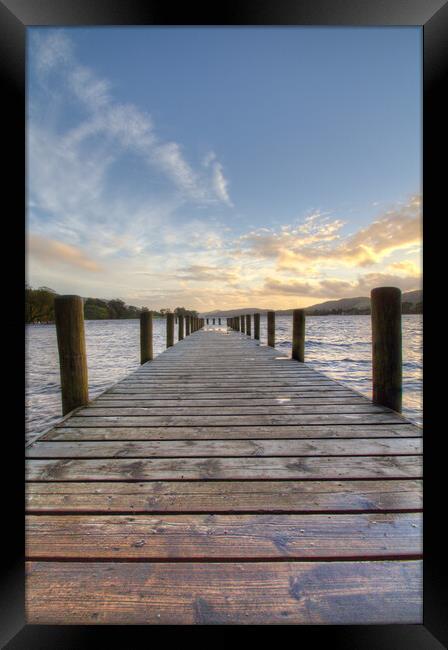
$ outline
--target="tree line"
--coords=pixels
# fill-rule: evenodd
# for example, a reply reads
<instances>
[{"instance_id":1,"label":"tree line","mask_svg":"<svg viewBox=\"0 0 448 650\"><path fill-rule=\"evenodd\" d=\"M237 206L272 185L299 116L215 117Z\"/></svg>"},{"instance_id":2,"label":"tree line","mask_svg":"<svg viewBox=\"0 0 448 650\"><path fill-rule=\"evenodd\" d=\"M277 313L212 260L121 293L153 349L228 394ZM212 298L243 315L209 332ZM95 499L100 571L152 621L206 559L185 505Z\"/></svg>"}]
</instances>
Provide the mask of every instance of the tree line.
<instances>
[{"instance_id":1,"label":"tree line","mask_svg":"<svg viewBox=\"0 0 448 650\"><path fill-rule=\"evenodd\" d=\"M308 315L316 316L339 315L370 315L371 311L369 306L364 308L353 308L341 309L343 308L320 310L306 310ZM423 302L414 303L408 302L402 302L402 314L423 314Z\"/></svg>"},{"instance_id":2,"label":"tree line","mask_svg":"<svg viewBox=\"0 0 448 650\"><path fill-rule=\"evenodd\" d=\"M137 307L133 305L128 305L122 300L117 298L109 300L94 298L84 298L84 316L86 320L133 319L139 318L142 311L149 311L146 307ZM25 323L49 323L54 322L54 299L58 295L56 291L48 287L40 287L36 289L26 284L25 291ZM173 313L177 316L182 315L198 316L198 312L194 310L189 310L183 307L177 307L173 310L167 308L163 308L157 311L153 310L154 317L164 318L167 313Z\"/></svg>"}]
</instances>

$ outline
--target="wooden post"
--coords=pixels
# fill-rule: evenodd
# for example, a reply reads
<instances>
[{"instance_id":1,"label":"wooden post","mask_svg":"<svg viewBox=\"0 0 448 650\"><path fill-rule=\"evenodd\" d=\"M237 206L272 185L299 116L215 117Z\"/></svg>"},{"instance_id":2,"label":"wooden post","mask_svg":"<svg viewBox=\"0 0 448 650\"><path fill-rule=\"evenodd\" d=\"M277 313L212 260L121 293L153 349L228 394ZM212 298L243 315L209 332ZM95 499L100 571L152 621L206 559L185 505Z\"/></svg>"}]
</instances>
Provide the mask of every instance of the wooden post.
<instances>
[{"instance_id":1,"label":"wooden post","mask_svg":"<svg viewBox=\"0 0 448 650\"><path fill-rule=\"evenodd\" d=\"M244 333L245 333L245 316L243 315L242 314L240 318L241 322L241 332Z\"/></svg>"},{"instance_id":2,"label":"wooden post","mask_svg":"<svg viewBox=\"0 0 448 650\"><path fill-rule=\"evenodd\" d=\"M191 316L187 315L185 317L185 332L186 336L190 335L190 317Z\"/></svg>"},{"instance_id":3,"label":"wooden post","mask_svg":"<svg viewBox=\"0 0 448 650\"><path fill-rule=\"evenodd\" d=\"M64 295L55 297L54 308L56 329L59 354L62 404L62 414L65 415L77 407L87 404L89 400L88 393L88 380L84 326L84 306L82 297L74 295Z\"/></svg>"},{"instance_id":4,"label":"wooden post","mask_svg":"<svg viewBox=\"0 0 448 650\"><path fill-rule=\"evenodd\" d=\"M151 311L142 311L140 315L140 341L141 365L149 361L153 360L153 315Z\"/></svg>"},{"instance_id":5,"label":"wooden post","mask_svg":"<svg viewBox=\"0 0 448 650\"><path fill-rule=\"evenodd\" d=\"M241 317L237 316L235 318L235 327L236 331L240 331L240 318Z\"/></svg>"},{"instance_id":6,"label":"wooden post","mask_svg":"<svg viewBox=\"0 0 448 650\"><path fill-rule=\"evenodd\" d=\"M380 287L371 291L372 346L373 394L373 402L390 408L399 413L402 409L402 342L401 319L401 290L394 287Z\"/></svg>"},{"instance_id":7,"label":"wooden post","mask_svg":"<svg viewBox=\"0 0 448 650\"><path fill-rule=\"evenodd\" d=\"M248 314L246 316L246 334L249 336L251 336L251 316L252 315Z\"/></svg>"},{"instance_id":8,"label":"wooden post","mask_svg":"<svg viewBox=\"0 0 448 650\"><path fill-rule=\"evenodd\" d=\"M254 314L254 339L259 340L260 340L260 315L261 314L258 313Z\"/></svg>"},{"instance_id":9,"label":"wooden post","mask_svg":"<svg viewBox=\"0 0 448 650\"><path fill-rule=\"evenodd\" d=\"M275 347L275 311L267 311L267 340L268 346Z\"/></svg>"},{"instance_id":10,"label":"wooden post","mask_svg":"<svg viewBox=\"0 0 448 650\"><path fill-rule=\"evenodd\" d=\"M293 321L292 344L292 358L300 362L304 362L305 348L305 309L295 309L293 312Z\"/></svg>"},{"instance_id":11,"label":"wooden post","mask_svg":"<svg viewBox=\"0 0 448 650\"><path fill-rule=\"evenodd\" d=\"M171 312L166 315L166 348L170 347L174 345L174 316Z\"/></svg>"},{"instance_id":12,"label":"wooden post","mask_svg":"<svg viewBox=\"0 0 448 650\"><path fill-rule=\"evenodd\" d=\"M179 315L178 320L179 327L178 328L178 339L179 341L184 339L184 317L183 315Z\"/></svg>"}]
</instances>

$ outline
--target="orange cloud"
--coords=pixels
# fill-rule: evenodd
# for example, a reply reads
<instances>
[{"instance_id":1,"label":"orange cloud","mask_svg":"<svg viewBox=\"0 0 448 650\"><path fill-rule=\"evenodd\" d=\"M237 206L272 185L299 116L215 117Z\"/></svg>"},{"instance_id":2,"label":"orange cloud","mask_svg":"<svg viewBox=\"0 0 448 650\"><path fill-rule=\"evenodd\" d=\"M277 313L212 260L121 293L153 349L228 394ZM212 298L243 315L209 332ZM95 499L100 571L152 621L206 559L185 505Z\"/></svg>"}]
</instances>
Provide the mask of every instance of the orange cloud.
<instances>
[{"instance_id":1,"label":"orange cloud","mask_svg":"<svg viewBox=\"0 0 448 650\"><path fill-rule=\"evenodd\" d=\"M28 247L30 255L37 259L47 266L62 265L69 265L76 268L94 272L98 272L102 270L100 266L93 260L83 253L79 248L59 241L43 237L36 234L28 234Z\"/></svg>"},{"instance_id":2,"label":"orange cloud","mask_svg":"<svg viewBox=\"0 0 448 650\"><path fill-rule=\"evenodd\" d=\"M237 256L275 260L279 269L303 269L304 264L320 262L327 265L336 263L346 266L367 266L374 265L395 251L412 248L421 243L421 198L414 195L406 205L388 211L382 217L348 237L342 237L340 231L345 224L340 220L329 221L328 217L323 217L318 214L308 217L303 225L295 227L291 225L283 226L280 230L262 229L248 233L240 238Z\"/></svg>"},{"instance_id":3,"label":"orange cloud","mask_svg":"<svg viewBox=\"0 0 448 650\"><path fill-rule=\"evenodd\" d=\"M284 282L268 278L259 293L263 295L267 293L276 296L295 296L299 298L304 296L324 299L368 296L373 288L380 286L395 286L401 288L404 292L422 288L419 280L414 277L406 277L383 273L367 273L353 281L333 279L325 279L317 282L285 281Z\"/></svg>"}]
</instances>

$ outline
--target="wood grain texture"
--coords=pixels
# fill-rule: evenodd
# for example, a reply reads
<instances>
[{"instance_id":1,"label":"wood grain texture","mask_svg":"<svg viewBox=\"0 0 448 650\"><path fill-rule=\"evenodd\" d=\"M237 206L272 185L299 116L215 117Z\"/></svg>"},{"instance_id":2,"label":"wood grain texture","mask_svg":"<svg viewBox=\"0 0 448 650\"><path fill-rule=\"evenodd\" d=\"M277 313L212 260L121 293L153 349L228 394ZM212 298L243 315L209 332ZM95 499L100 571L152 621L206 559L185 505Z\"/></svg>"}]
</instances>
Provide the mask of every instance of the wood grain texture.
<instances>
[{"instance_id":1,"label":"wood grain texture","mask_svg":"<svg viewBox=\"0 0 448 650\"><path fill-rule=\"evenodd\" d=\"M371 456L369 457L267 457L227 458L217 457L201 459L192 458L98 459L60 459L48 460L30 459L27 464L27 480L56 481L119 480L214 480L285 479L289 480L318 479L422 478L422 456Z\"/></svg>"},{"instance_id":2,"label":"wood grain texture","mask_svg":"<svg viewBox=\"0 0 448 650\"><path fill-rule=\"evenodd\" d=\"M31 559L131 559L150 560L197 559L233 559L238 560L288 558L299 560L309 558L318 559L345 558L358 559L388 557L396 558L422 555L422 518L421 514L377 514L317 515L287 515L283 514L255 515L100 515L26 516L26 558Z\"/></svg>"},{"instance_id":3,"label":"wood grain texture","mask_svg":"<svg viewBox=\"0 0 448 650\"><path fill-rule=\"evenodd\" d=\"M306 624L355 624L422 623L422 561L368 561L360 562L342 561L338 562L297 562L203 563L183 562L179 563L47 562L26 562L26 619L29 624Z\"/></svg>"},{"instance_id":4,"label":"wood grain texture","mask_svg":"<svg viewBox=\"0 0 448 650\"><path fill-rule=\"evenodd\" d=\"M330 438L338 439L353 438L421 437L422 433L419 428L405 423L396 423L389 425L376 425L368 426L358 423L351 425L335 425L265 426L234 426L146 427L110 427L98 426L83 427L73 426L72 418L46 433L40 440L72 440L76 441L99 440L164 440L187 439L191 440L260 439L266 438L285 439Z\"/></svg>"},{"instance_id":5,"label":"wood grain texture","mask_svg":"<svg viewBox=\"0 0 448 650\"><path fill-rule=\"evenodd\" d=\"M101 426L117 426L124 427L157 426L161 427L180 426L250 426L258 426L293 425L297 426L309 424L317 425L360 424L398 424L398 417L392 412L378 413L336 413L314 414L310 413L295 415L286 414L270 415L265 414L241 415L158 415L148 416L114 415L97 416L93 414L88 416L73 415L70 419L70 425L78 427Z\"/></svg>"},{"instance_id":6,"label":"wood grain texture","mask_svg":"<svg viewBox=\"0 0 448 650\"><path fill-rule=\"evenodd\" d=\"M29 623L81 624L302 623L309 624L420 623L422 614L421 578L422 430L387 408L375 406L369 400L307 366L238 332L212 326L203 331L201 319L186 320L186 336L48 432L27 448L26 491L27 525L27 619Z\"/></svg>"},{"instance_id":7,"label":"wood grain texture","mask_svg":"<svg viewBox=\"0 0 448 650\"><path fill-rule=\"evenodd\" d=\"M348 512L413 511L421 509L423 504L422 480L381 480L362 481L247 481L243 483L236 481L201 481L167 482L159 481L137 482L30 482L26 484L26 508L29 513L38 512L56 513L61 512L128 512L141 513L164 512L210 512Z\"/></svg>"},{"instance_id":8,"label":"wood grain texture","mask_svg":"<svg viewBox=\"0 0 448 650\"><path fill-rule=\"evenodd\" d=\"M390 439L349 439L335 440L331 439L315 440L265 440L261 439L240 441L236 440L223 441L219 440L207 441L181 440L171 441L144 441L54 442L36 442L25 451L28 458L72 458L99 457L109 458L130 457L134 458L165 457L205 457L274 456L296 457L301 456L331 456L414 455L422 453L422 442L420 438L392 438Z\"/></svg>"}]
</instances>

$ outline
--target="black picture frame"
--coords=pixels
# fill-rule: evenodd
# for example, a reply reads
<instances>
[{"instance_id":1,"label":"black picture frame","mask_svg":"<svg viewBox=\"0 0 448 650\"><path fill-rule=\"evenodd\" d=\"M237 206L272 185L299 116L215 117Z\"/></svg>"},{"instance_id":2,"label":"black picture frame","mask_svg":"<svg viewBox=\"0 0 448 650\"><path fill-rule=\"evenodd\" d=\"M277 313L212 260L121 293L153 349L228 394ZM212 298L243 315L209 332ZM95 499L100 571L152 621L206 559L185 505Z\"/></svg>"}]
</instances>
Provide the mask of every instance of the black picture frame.
<instances>
[{"instance_id":1,"label":"black picture frame","mask_svg":"<svg viewBox=\"0 0 448 650\"><path fill-rule=\"evenodd\" d=\"M11 650L41 648L99 648L108 634L123 648L138 647L135 632L150 641L154 635L150 627L130 626L47 626L26 625L24 608L23 441L17 430L23 419L23 345L22 296L25 277L21 253L24 241L25 171L25 31L29 26L124 25L234 25L421 26L423 30L423 134L424 240L425 244L424 283L426 297L425 320L425 424L426 434L424 460L425 487L424 504L424 625L350 626L299 626L295 628L299 641L328 639L330 643L348 650L434 649L444 647L448 639L446 584L443 575L445 553L443 496L446 492L442 446L446 434L443 416L445 385L432 376L430 365L437 369L443 352L443 321L437 320L438 301L442 269L436 264L446 257L444 237L438 236L439 228L446 219L443 213L446 181L446 134L444 121L448 111L444 92L448 76L448 0L258 0L204 5L185 3L179 8L170 3L150 0L0 0L0 65L3 93L3 156L6 163L2 186L4 219L4 246L12 255L2 271L15 296L16 306L8 309L6 320L8 344L4 346L4 372L8 374L3 409L10 414L10 424L3 427L2 450L3 465L2 518L5 525L2 540L3 573L0 588L0 645ZM6 467L12 470L6 479Z\"/></svg>"}]
</instances>

